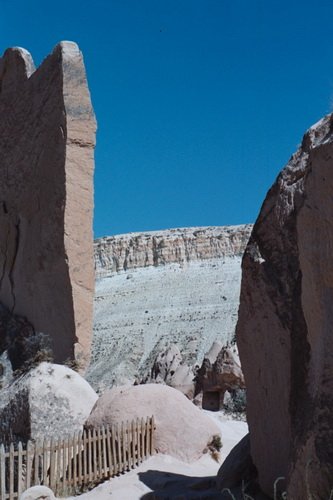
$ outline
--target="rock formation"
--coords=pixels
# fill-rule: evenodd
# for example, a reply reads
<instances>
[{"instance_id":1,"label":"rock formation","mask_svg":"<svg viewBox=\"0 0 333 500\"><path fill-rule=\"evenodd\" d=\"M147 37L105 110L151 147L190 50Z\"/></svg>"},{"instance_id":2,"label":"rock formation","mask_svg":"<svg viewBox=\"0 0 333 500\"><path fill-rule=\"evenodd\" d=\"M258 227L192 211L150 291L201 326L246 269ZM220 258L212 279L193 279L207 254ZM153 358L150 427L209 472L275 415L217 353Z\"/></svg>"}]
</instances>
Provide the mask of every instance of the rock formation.
<instances>
[{"instance_id":1,"label":"rock formation","mask_svg":"<svg viewBox=\"0 0 333 500\"><path fill-rule=\"evenodd\" d=\"M288 498L296 500L329 498L333 485L333 338L332 334L333 288L333 261L332 257L333 239L333 118L330 114L310 128L304 136L302 143L267 194L244 255L237 338L241 361L247 387L247 410L253 461L258 470L260 486L268 494L273 495L273 485L278 477L285 477L280 487L287 488Z\"/></svg>"},{"instance_id":2,"label":"rock formation","mask_svg":"<svg viewBox=\"0 0 333 500\"><path fill-rule=\"evenodd\" d=\"M19 500L56 500L56 498L53 493L52 490L45 486L37 485L39 486L34 486L24 491Z\"/></svg>"},{"instance_id":3,"label":"rock formation","mask_svg":"<svg viewBox=\"0 0 333 500\"><path fill-rule=\"evenodd\" d=\"M92 327L92 314L94 283L92 232L93 186L93 155L96 125L86 80L82 56L76 44L69 42L61 42L36 70L31 56L26 50L19 48L7 49L0 61L0 170L1 174L0 201L0 301L13 313L27 318L36 332L42 332L51 338L55 360L60 362L75 357L85 364L88 360Z\"/></svg>"},{"instance_id":4,"label":"rock formation","mask_svg":"<svg viewBox=\"0 0 333 500\"><path fill-rule=\"evenodd\" d=\"M215 341L208 355L204 359L202 365L198 371L196 377L196 395L202 391L202 408L214 411L220 410L223 406L224 398L226 391L231 392L240 389L245 389L244 377L239 363L237 349L236 347L226 347ZM216 353L218 346L221 349Z\"/></svg>"},{"instance_id":5,"label":"rock formation","mask_svg":"<svg viewBox=\"0 0 333 500\"><path fill-rule=\"evenodd\" d=\"M190 399L193 399L195 390L194 373L191 367L183 363L183 359L178 347L174 344L171 344L167 349L159 353L153 365L150 376L143 383L163 383L180 391Z\"/></svg>"},{"instance_id":6,"label":"rock formation","mask_svg":"<svg viewBox=\"0 0 333 500\"><path fill-rule=\"evenodd\" d=\"M216 339L224 344L234 338L239 300L241 260L252 226L174 229L167 231L125 235L97 240L95 244L96 284L94 330L91 365L88 372L88 379L95 389L103 389L116 384L133 383L136 378L141 379L149 374L157 355L175 344L181 353L184 365L201 364L204 356Z\"/></svg>"},{"instance_id":7,"label":"rock formation","mask_svg":"<svg viewBox=\"0 0 333 500\"><path fill-rule=\"evenodd\" d=\"M181 460L188 462L194 461L200 458L211 441L213 436L220 434L219 427L190 402L185 396L175 389L164 385L147 384L129 387L118 387L104 392L97 402L87 422L87 427L95 427L114 424L154 415L156 424L155 447L158 452L171 455Z\"/></svg>"},{"instance_id":8,"label":"rock formation","mask_svg":"<svg viewBox=\"0 0 333 500\"><path fill-rule=\"evenodd\" d=\"M152 266L157 266L174 263L183 265L189 262L233 256L242 255L248 240L253 225L247 225L238 226L212 227L179 228L161 231L156 231L141 233L130 233L116 236L100 238L95 241L95 259L96 277L102 277L111 273L121 271Z\"/></svg>"},{"instance_id":9,"label":"rock formation","mask_svg":"<svg viewBox=\"0 0 333 500\"><path fill-rule=\"evenodd\" d=\"M83 425L88 417L98 397L86 381L77 373L66 366L43 362L5 388L1 389L0 410L0 434L3 441L21 441L25 442L29 439L58 438L63 436L70 435L83 429Z\"/></svg>"}]
</instances>

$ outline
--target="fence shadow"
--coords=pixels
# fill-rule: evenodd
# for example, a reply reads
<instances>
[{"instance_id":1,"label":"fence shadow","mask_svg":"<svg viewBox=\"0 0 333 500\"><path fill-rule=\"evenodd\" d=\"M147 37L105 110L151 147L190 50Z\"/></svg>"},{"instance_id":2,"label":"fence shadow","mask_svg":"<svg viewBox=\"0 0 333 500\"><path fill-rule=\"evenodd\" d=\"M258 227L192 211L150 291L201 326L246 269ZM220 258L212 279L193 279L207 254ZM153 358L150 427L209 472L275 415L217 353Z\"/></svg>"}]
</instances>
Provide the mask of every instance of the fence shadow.
<instances>
[{"instance_id":1,"label":"fence shadow","mask_svg":"<svg viewBox=\"0 0 333 500\"><path fill-rule=\"evenodd\" d=\"M154 470L150 470L138 474L140 481L154 491L147 493L140 498L140 500L170 500L174 499L191 500L221 500L221 494L216 488L216 476L204 477L194 477L173 473Z\"/></svg>"}]
</instances>

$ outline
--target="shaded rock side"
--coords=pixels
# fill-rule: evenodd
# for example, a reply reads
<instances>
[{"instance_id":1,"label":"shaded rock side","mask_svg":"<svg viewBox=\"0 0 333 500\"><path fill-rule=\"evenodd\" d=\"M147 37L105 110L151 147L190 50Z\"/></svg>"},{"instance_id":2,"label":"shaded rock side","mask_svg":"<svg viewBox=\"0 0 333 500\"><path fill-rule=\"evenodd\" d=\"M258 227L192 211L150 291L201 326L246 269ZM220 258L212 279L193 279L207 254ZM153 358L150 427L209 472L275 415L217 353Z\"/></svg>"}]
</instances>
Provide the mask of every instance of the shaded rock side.
<instances>
[{"instance_id":1,"label":"shaded rock side","mask_svg":"<svg viewBox=\"0 0 333 500\"><path fill-rule=\"evenodd\" d=\"M26 50L19 48L7 49L0 61L0 169L2 181L0 187L0 300L11 312L27 318L36 331L42 332L52 338L55 361L61 362L68 358L79 357L83 365L88 361L92 328L94 282L92 229L94 148L96 124L90 100L82 57L77 45L71 42L61 42L36 70L31 56Z\"/></svg>"},{"instance_id":2,"label":"shaded rock side","mask_svg":"<svg viewBox=\"0 0 333 500\"><path fill-rule=\"evenodd\" d=\"M333 120L330 114L308 130L300 146L267 194L243 258L240 304L236 335L247 388L247 411L251 442L251 454L258 471L260 485L266 493L272 495L274 481L281 476L286 478L285 483L280 482L282 489L287 488L289 499L302 500L311 493L311 498L328 498L333 487L333 338L332 334L333 294L333 262L332 258L333 238Z\"/></svg>"},{"instance_id":3,"label":"shaded rock side","mask_svg":"<svg viewBox=\"0 0 333 500\"><path fill-rule=\"evenodd\" d=\"M162 265L175 263L182 264L189 262L232 256L242 255L250 235L252 225L212 227L177 228L161 231L156 231L140 233L131 233L97 239L94 245L96 277L102 277L110 273L145 267Z\"/></svg>"}]
</instances>

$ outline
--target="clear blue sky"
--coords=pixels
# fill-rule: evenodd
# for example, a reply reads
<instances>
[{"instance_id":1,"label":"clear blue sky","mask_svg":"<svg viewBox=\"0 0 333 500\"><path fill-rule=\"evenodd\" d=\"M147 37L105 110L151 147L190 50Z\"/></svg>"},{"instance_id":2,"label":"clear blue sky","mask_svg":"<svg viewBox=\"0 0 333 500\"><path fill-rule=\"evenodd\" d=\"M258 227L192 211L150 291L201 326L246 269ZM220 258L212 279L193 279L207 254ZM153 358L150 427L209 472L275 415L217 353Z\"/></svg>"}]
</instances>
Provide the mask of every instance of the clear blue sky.
<instances>
[{"instance_id":1,"label":"clear blue sky","mask_svg":"<svg viewBox=\"0 0 333 500\"><path fill-rule=\"evenodd\" d=\"M236 224L254 221L267 191L278 173L300 142L303 133L309 126L331 110L333 91L333 1L219 0L59 0L52 2L37 0L0 0L1 53L9 46L23 46L31 52L38 65L59 40L73 40L78 43L84 55L92 98L98 122L95 181L95 236L186 226Z\"/></svg>"}]
</instances>

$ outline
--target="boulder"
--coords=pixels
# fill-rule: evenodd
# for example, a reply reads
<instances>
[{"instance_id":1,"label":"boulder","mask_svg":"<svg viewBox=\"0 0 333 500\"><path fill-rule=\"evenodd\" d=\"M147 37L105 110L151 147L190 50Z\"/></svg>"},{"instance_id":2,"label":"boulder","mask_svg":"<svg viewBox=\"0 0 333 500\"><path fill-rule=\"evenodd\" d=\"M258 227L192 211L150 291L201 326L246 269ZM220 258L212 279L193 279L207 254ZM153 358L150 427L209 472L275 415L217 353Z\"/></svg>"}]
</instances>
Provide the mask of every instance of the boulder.
<instances>
[{"instance_id":1,"label":"boulder","mask_svg":"<svg viewBox=\"0 0 333 500\"><path fill-rule=\"evenodd\" d=\"M69 358L79 360L84 368L89 359L92 330L94 283L93 244L92 232L94 147L96 125L87 85L82 55L76 44L72 42L61 42L36 70L31 55L24 48L9 48L0 59L0 172L2 181L0 187L0 302L14 314L26 318L36 332L41 332L50 337L56 362L62 362Z\"/></svg>"},{"instance_id":2,"label":"boulder","mask_svg":"<svg viewBox=\"0 0 333 500\"><path fill-rule=\"evenodd\" d=\"M267 195L255 225L243 258L239 316L236 335L247 388L247 414L250 432L252 458L257 469L261 487L268 495L273 495L273 484L279 476L286 480L280 483L282 489L287 489L288 498L299 500L306 498L328 498L333 488L333 371L332 367L333 345L332 327L333 317L333 170L332 166L333 148L333 117L329 114L308 130L300 147L280 174Z\"/></svg>"},{"instance_id":3,"label":"boulder","mask_svg":"<svg viewBox=\"0 0 333 500\"><path fill-rule=\"evenodd\" d=\"M158 452L171 455L183 461L190 462L199 459L214 435L219 435L220 431L216 424L196 407L179 391L165 385L155 384L148 384L129 387L119 387L106 391L99 399L86 423L89 428L104 425L110 425L138 418L145 418L153 415L156 423L156 430L155 447Z\"/></svg>"},{"instance_id":4,"label":"boulder","mask_svg":"<svg viewBox=\"0 0 333 500\"><path fill-rule=\"evenodd\" d=\"M41 364L15 381L9 386L0 392L0 433L4 439L24 442L29 439L56 438L72 434L83 429L83 425L90 413L98 397L88 383L76 372L65 366L42 362Z\"/></svg>"},{"instance_id":5,"label":"boulder","mask_svg":"<svg viewBox=\"0 0 333 500\"><path fill-rule=\"evenodd\" d=\"M53 493L52 490L45 486L43 486L37 485L39 486L34 486L28 489L24 492L22 494L19 499L20 500L56 500L56 498Z\"/></svg>"},{"instance_id":6,"label":"boulder","mask_svg":"<svg viewBox=\"0 0 333 500\"><path fill-rule=\"evenodd\" d=\"M255 479L256 479L257 473L251 457L250 448L250 439L248 433L231 451L223 463L218 472L217 479L217 486L220 491L226 488L234 488L242 485L242 481L246 484Z\"/></svg>"}]
</instances>

